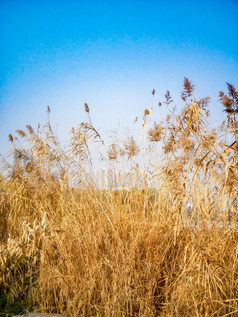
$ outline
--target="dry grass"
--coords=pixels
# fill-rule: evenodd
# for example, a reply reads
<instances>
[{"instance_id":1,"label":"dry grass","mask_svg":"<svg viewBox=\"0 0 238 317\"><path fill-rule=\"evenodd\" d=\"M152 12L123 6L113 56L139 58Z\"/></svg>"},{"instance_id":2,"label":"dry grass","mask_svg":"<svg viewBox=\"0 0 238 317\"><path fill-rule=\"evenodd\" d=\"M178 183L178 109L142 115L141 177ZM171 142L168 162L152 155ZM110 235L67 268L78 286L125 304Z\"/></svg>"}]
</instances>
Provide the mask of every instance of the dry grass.
<instances>
[{"instance_id":1,"label":"dry grass","mask_svg":"<svg viewBox=\"0 0 238 317\"><path fill-rule=\"evenodd\" d=\"M0 286L6 315L13 303L19 303L21 311L33 310L63 313L71 317L84 316L238 316L238 284L237 159L237 148L235 112L231 113L233 125L229 127L230 144L226 145L223 137L219 131L210 131L207 125L207 99L187 101L195 87L185 78L182 97L186 105L178 115L171 111L166 123L158 122L151 127L146 113L143 117L142 147L138 146L133 136L106 147L91 121L89 107L85 103L85 110L90 119L71 131L70 149L64 151L52 131L50 120L35 132L31 126L26 127L27 131L17 130L17 134L22 138L24 147L10 134L14 162L12 166L7 165L9 176L0 180ZM101 157L108 155L108 163L117 170L120 158L125 172L130 167L130 173L141 177L134 177L135 183L131 188L116 190L97 189L93 178L95 142L99 145ZM231 111L237 97L234 87L230 85L230 97L221 94L226 108ZM170 93L166 92L166 105L172 103ZM143 173L138 172L143 164Z\"/></svg>"}]
</instances>

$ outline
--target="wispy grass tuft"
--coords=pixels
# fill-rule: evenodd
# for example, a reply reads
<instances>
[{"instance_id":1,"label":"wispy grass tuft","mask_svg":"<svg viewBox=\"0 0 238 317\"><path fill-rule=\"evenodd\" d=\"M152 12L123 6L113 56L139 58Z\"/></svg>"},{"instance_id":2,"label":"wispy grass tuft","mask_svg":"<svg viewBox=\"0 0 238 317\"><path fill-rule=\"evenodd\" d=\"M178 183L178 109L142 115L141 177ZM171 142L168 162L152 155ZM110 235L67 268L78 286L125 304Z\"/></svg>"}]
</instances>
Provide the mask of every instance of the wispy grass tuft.
<instances>
[{"instance_id":1,"label":"wispy grass tuft","mask_svg":"<svg viewBox=\"0 0 238 317\"><path fill-rule=\"evenodd\" d=\"M163 106L160 101L157 110L152 107L140 115L143 119L142 144L133 136L122 139L118 138L107 146L92 123L88 104L83 104L89 120L71 129L69 147L65 150L53 132L50 121L50 108L47 109L48 121L34 130L29 124L22 130L16 130L17 135L21 137L21 142L10 134L12 164L3 163L7 169L0 178L0 302L6 315L14 314L13 307L17 307L17 313L33 310L55 313L63 313L70 317L89 316L238 316L238 211L237 207L238 171L238 150L236 113L237 93L232 85L228 84L228 96L219 91L220 100L228 117L218 129L209 129L208 112L209 98L197 99L193 94L195 86L185 77L182 95L185 104L180 112L170 108L173 101L168 90L165 95L167 120L150 123L152 111L159 111ZM101 161L112 171L110 186L99 187L95 176L97 167ZM227 123L230 129L223 133ZM119 178L124 180L119 187ZM155 99L155 90L151 92Z\"/></svg>"}]
</instances>

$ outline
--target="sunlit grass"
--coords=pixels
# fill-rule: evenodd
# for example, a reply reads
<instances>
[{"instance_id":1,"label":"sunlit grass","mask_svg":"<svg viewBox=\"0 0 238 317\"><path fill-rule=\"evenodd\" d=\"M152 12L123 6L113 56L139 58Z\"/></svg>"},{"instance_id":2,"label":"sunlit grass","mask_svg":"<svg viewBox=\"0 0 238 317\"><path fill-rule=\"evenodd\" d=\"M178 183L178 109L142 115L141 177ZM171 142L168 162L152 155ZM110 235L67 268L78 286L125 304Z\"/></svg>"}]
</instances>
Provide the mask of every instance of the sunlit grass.
<instances>
[{"instance_id":1,"label":"sunlit grass","mask_svg":"<svg viewBox=\"0 0 238 317\"><path fill-rule=\"evenodd\" d=\"M193 95L194 86L185 78L182 98L186 104L179 114L170 109L172 101L170 93L166 92L167 119L150 124L151 109L146 109L143 116L141 145L131 136L123 140L118 140L107 146L91 122L89 105L85 104L85 110L89 116L89 120L72 129L69 147L64 151L52 130L49 117L47 123L36 131L29 125L23 130L15 131L22 141L9 134L12 146L11 153L14 158L12 166L4 161L3 166L9 175L0 179L0 273L1 303L7 316L14 313L11 307L16 306L16 312L37 311L64 313L69 316L235 316L238 312L238 244L237 191L238 183L237 160L238 156L236 115L238 94L232 85L228 85L228 96L220 92L220 99L225 108L227 117L220 128L210 130L207 122L209 98L195 99ZM93 175L100 160L104 161L112 170L131 175L131 180L125 188L102 189L96 186L97 182Z\"/></svg>"}]
</instances>

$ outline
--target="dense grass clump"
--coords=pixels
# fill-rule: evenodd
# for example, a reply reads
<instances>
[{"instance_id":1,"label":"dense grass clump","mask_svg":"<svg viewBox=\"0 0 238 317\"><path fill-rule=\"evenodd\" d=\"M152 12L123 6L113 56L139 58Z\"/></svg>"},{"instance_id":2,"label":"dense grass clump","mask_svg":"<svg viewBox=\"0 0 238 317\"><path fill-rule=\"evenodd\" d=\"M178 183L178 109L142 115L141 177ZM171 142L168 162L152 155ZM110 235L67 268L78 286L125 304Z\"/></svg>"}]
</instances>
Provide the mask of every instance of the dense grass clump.
<instances>
[{"instance_id":1,"label":"dense grass clump","mask_svg":"<svg viewBox=\"0 0 238 317\"><path fill-rule=\"evenodd\" d=\"M6 176L0 178L0 303L4 316L33 310L47 312L64 313L70 317L91 316L238 316L238 209L237 204L238 174L238 146L237 133L238 93L232 85L228 84L228 94L218 93L227 117L220 127L210 130L208 123L208 106L209 98L197 99L193 96L194 86L185 77L182 98L185 104L180 113L170 109L172 101L169 91L165 94L166 119L150 123L153 109L145 109L142 119L141 146L136 137L130 136L122 141L117 136L114 143L107 146L91 122L89 105L85 104L85 110L90 118L71 130L71 138L67 149L63 149L52 130L49 117L47 123L36 131L28 124L24 130L15 130L22 143L10 134L12 165L3 160ZM100 187L95 176L95 165L101 159L112 171L110 186ZM121 177L125 180L118 186Z\"/></svg>"}]
</instances>

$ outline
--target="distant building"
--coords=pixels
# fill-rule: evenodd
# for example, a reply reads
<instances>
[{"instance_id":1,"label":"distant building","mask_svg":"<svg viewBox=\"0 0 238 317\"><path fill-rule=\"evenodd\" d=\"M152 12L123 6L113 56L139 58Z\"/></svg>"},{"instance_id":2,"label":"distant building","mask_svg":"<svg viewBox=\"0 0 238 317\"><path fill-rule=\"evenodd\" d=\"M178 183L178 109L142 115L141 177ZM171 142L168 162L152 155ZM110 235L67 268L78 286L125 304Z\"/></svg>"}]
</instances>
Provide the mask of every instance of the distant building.
<instances>
[{"instance_id":1,"label":"distant building","mask_svg":"<svg viewBox=\"0 0 238 317\"><path fill-rule=\"evenodd\" d=\"M98 188L103 189L112 189L117 190L115 189L129 188L136 184L135 180L133 178L131 173L126 171L127 172L116 172L110 169L102 168L97 170L96 175L96 184Z\"/></svg>"}]
</instances>

